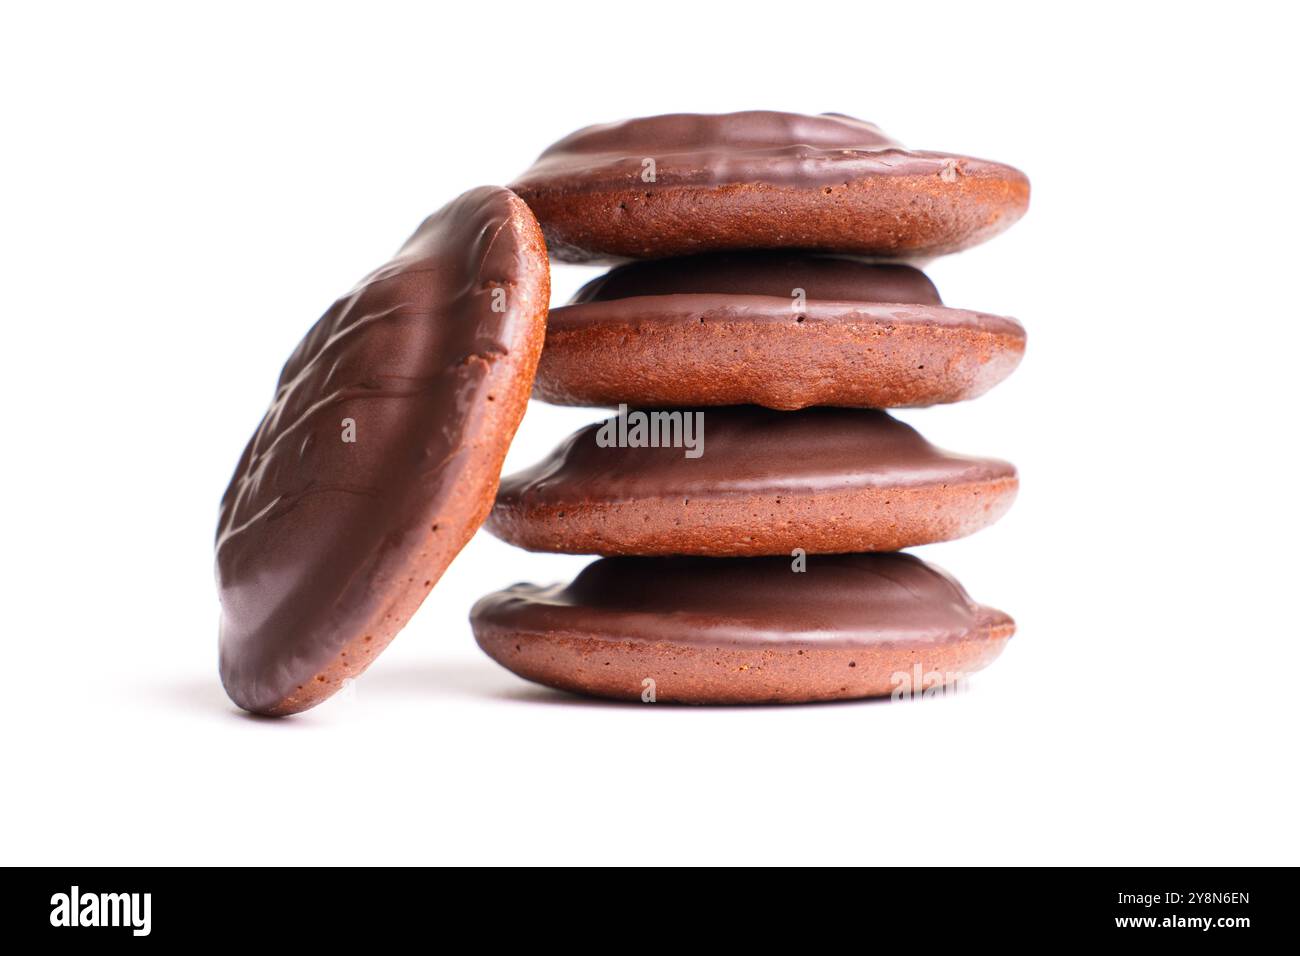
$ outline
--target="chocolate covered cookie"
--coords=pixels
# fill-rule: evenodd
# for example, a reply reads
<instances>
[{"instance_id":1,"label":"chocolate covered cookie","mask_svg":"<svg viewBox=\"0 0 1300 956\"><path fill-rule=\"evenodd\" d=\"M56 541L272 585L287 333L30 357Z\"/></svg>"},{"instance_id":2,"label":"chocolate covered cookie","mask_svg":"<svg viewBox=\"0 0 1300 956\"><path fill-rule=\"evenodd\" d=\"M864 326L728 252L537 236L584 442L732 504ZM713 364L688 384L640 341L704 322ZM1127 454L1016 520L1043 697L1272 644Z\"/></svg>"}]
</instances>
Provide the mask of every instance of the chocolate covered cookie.
<instances>
[{"instance_id":1,"label":"chocolate covered cookie","mask_svg":"<svg viewBox=\"0 0 1300 956\"><path fill-rule=\"evenodd\" d=\"M672 114L586 127L553 144L511 187L530 204L542 225L553 257L568 261L667 257L737 249L805 249L894 258L923 258L957 251L990 238L1013 224L1027 209L1030 185L1023 173L1006 165L953 153L905 149L872 124L837 114L805 115L762 110L725 114Z\"/></svg>"},{"instance_id":2,"label":"chocolate covered cookie","mask_svg":"<svg viewBox=\"0 0 1300 956\"><path fill-rule=\"evenodd\" d=\"M935 287L922 272L904 265L871 264L844 257L778 252L755 252L657 260L623 265L585 285L564 308L552 309L534 390L537 397L558 404L667 406L757 404L781 410L816 405L875 407L923 406L975 398L1009 375L1023 356L1026 332L1014 319L943 306Z\"/></svg>"},{"instance_id":3,"label":"chocolate covered cookie","mask_svg":"<svg viewBox=\"0 0 1300 956\"><path fill-rule=\"evenodd\" d=\"M525 409L543 339L549 291L548 263L542 234L526 205L506 189L485 187L470 191L424 221L395 257L333 305L306 335L284 367L272 405L244 452L222 502L215 559L221 603L220 673L233 702L258 714L281 715L305 710L337 691L345 679L359 675L402 627L490 509L503 457Z\"/></svg>"},{"instance_id":4,"label":"chocolate covered cookie","mask_svg":"<svg viewBox=\"0 0 1300 956\"><path fill-rule=\"evenodd\" d=\"M482 598L470 616L478 644L495 660L521 677L555 688L607 698L691 704L790 703L884 696L917 697L960 682L996 658L1014 631L1014 621L1003 612L976 604L953 578L909 554L811 556L802 570L788 558L715 559L701 558L608 558L591 563L569 586L538 587L524 583Z\"/></svg>"},{"instance_id":5,"label":"chocolate covered cookie","mask_svg":"<svg viewBox=\"0 0 1300 956\"><path fill-rule=\"evenodd\" d=\"M992 523L1008 509L1018 488L1015 468L1003 461L952 454L930 444L913 429L882 411L826 408L787 412L741 406L682 410L632 410L577 431L538 465L503 479L487 528L503 540L530 550L601 555L691 555L724 556L787 555L797 548L813 553L887 551L959 537Z\"/></svg>"}]
</instances>

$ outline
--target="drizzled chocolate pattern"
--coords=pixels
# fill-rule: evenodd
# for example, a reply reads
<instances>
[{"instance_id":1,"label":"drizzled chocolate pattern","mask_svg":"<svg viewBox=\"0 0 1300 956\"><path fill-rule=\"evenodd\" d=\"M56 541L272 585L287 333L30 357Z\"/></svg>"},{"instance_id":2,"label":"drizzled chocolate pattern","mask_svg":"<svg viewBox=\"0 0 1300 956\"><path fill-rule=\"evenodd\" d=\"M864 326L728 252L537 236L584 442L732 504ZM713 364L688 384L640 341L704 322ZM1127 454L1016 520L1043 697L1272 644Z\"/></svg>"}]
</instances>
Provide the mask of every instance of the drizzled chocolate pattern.
<instances>
[{"instance_id":1,"label":"drizzled chocolate pattern","mask_svg":"<svg viewBox=\"0 0 1300 956\"><path fill-rule=\"evenodd\" d=\"M234 702L251 712L281 714L307 709L364 669L408 619L438 577L485 517L495 491L502 458L521 417L542 343L550 279L543 241L529 209L506 189L484 187L470 191L427 219L394 257L333 305L309 331L284 367L271 407L245 450L221 504L216 559L221 604L220 667L223 683Z\"/></svg>"}]
</instances>

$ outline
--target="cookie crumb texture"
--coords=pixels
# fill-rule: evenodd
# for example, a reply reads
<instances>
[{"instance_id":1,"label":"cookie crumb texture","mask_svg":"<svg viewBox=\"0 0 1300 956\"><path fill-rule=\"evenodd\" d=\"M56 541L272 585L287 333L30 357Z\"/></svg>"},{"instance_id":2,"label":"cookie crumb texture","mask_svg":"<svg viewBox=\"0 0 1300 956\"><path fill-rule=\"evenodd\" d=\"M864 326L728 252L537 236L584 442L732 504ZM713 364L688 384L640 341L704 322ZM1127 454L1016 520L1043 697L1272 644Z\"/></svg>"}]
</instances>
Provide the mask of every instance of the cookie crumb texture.
<instances>
[{"instance_id":1,"label":"cookie crumb texture","mask_svg":"<svg viewBox=\"0 0 1300 956\"><path fill-rule=\"evenodd\" d=\"M900 264L871 263L845 256L755 251L629 263L583 285L568 304L549 313L546 342L534 388L535 397L563 405L699 406L756 404L785 411L820 405L879 408L928 405L974 398L1010 374L1024 354L1025 332L1014 319L944 306L933 283L920 270Z\"/></svg>"},{"instance_id":2,"label":"cookie crumb texture","mask_svg":"<svg viewBox=\"0 0 1300 956\"><path fill-rule=\"evenodd\" d=\"M1015 626L1006 616L991 616L986 627L961 639L942 644L919 643L852 649L785 647L745 650L717 647L700 648L667 642L611 641L596 635L563 636L483 631L477 642L494 660L524 679L571 693L623 701L643 700L647 677L654 682L655 703L697 705L789 704L889 697L916 673L933 676L914 693L919 698L924 690L950 686L994 661L1001 653Z\"/></svg>"},{"instance_id":3,"label":"cookie crumb texture","mask_svg":"<svg viewBox=\"0 0 1300 956\"><path fill-rule=\"evenodd\" d=\"M937 321L933 313L905 306L811 303L795 314L788 299L733 296L723 303L703 296L661 296L645 303L645 317L630 321L603 303L555 309L535 384L536 398L563 405L703 406L753 404L786 411L820 405L873 408L916 407L968 400L981 395L1012 373L1026 348L1023 330L1011 320L960 310L945 310L945 321Z\"/></svg>"}]
</instances>

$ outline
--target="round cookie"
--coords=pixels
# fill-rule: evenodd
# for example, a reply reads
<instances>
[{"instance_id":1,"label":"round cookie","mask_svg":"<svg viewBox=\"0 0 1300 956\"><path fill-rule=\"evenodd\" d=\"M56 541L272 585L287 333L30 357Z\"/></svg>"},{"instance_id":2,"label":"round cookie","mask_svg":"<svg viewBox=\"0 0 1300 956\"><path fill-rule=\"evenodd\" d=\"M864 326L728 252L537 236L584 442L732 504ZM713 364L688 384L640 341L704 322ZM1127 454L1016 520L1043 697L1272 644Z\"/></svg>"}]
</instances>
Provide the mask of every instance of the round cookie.
<instances>
[{"instance_id":1,"label":"round cookie","mask_svg":"<svg viewBox=\"0 0 1300 956\"><path fill-rule=\"evenodd\" d=\"M530 550L580 554L745 556L790 554L796 547L811 553L887 551L964 536L992 523L1008 509L1018 488L1015 467L1003 461L950 454L930 444L913 429L882 411L826 408L784 412L743 406L677 411L631 411L577 431L538 465L503 479L487 528L503 540Z\"/></svg>"},{"instance_id":2,"label":"round cookie","mask_svg":"<svg viewBox=\"0 0 1300 956\"><path fill-rule=\"evenodd\" d=\"M567 691L609 698L692 704L791 703L885 696L922 696L961 681L996 658L1014 631L1014 621L1003 612L975 604L955 579L909 554L810 556L804 571L796 573L789 558L605 558L588 565L570 585L545 588L523 584L484 597L472 608L471 619L477 642L490 657L523 678Z\"/></svg>"},{"instance_id":3,"label":"round cookie","mask_svg":"<svg viewBox=\"0 0 1300 956\"><path fill-rule=\"evenodd\" d=\"M1029 183L1023 173L1009 166L952 153L906 150L874 125L839 114L808 115L763 111L723 114L672 114L586 127L555 143L511 186L536 212L554 259L577 262L630 258L657 258L727 250L788 248L919 259L957 251L991 238L1018 220L1029 204Z\"/></svg>"},{"instance_id":4,"label":"round cookie","mask_svg":"<svg viewBox=\"0 0 1300 956\"><path fill-rule=\"evenodd\" d=\"M452 559L483 521L494 497L503 458L524 411L543 340L550 276L543 237L526 204L504 188L484 187L469 191L427 219L393 258L330 308L303 339L285 366L269 410L244 452L221 504L215 564L221 601L220 674L228 694L238 706L258 714L285 715L308 709L364 670L407 621Z\"/></svg>"},{"instance_id":5,"label":"round cookie","mask_svg":"<svg viewBox=\"0 0 1300 956\"><path fill-rule=\"evenodd\" d=\"M567 306L550 311L545 347L534 386L534 396L556 404L669 406L756 404L788 410L820 405L880 408L929 405L975 398L1009 375L1022 359L1026 332L1014 319L944 307L932 282L910 266L871 264L846 257L759 251L639 262L619 267L583 286Z\"/></svg>"}]
</instances>

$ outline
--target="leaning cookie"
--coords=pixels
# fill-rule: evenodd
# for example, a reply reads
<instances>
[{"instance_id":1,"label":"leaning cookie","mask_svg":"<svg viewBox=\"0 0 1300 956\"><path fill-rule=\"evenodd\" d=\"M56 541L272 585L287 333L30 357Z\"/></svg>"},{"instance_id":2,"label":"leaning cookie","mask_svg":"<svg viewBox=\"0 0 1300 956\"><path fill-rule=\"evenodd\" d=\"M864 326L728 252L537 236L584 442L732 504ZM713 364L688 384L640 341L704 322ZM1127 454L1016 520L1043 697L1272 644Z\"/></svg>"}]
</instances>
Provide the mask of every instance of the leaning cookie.
<instances>
[{"instance_id":1,"label":"leaning cookie","mask_svg":"<svg viewBox=\"0 0 1300 956\"><path fill-rule=\"evenodd\" d=\"M583 286L567 306L550 311L546 342L534 387L536 397L558 404L667 406L756 404L788 410L820 405L884 408L948 403L977 397L1009 375L1022 360L1026 332L1015 319L945 307L929 278L910 266L871 264L845 257L778 252L751 252L649 261L621 266Z\"/></svg>"},{"instance_id":2,"label":"leaning cookie","mask_svg":"<svg viewBox=\"0 0 1300 956\"><path fill-rule=\"evenodd\" d=\"M396 256L329 309L307 334L285 366L271 407L245 450L221 505L216 558L221 607L220 674L228 695L241 708L260 714L283 715L305 710L337 691L345 680L360 674L403 626L490 509L505 452L524 412L543 339L549 291L548 261L541 232L524 202L505 189L484 187L470 191L424 221Z\"/></svg>"},{"instance_id":3,"label":"leaning cookie","mask_svg":"<svg viewBox=\"0 0 1300 956\"><path fill-rule=\"evenodd\" d=\"M957 683L997 658L1014 631L1014 621L1003 612L974 603L956 580L909 554L811 556L802 568L787 558L716 559L698 558L606 558L587 566L570 585L545 588L522 584L484 597L472 608L471 621L478 643L489 656L521 677L550 687L607 698L690 704L792 703L886 696L923 696Z\"/></svg>"},{"instance_id":4,"label":"leaning cookie","mask_svg":"<svg viewBox=\"0 0 1300 956\"><path fill-rule=\"evenodd\" d=\"M787 555L797 548L812 553L887 551L960 537L992 523L1010 507L1018 487L1015 467L1001 460L954 455L930 444L913 429L881 411L825 408L786 412L743 406L704 409L629 411L576 432L538 465L503 479L486 528L505 541L530 550L577 554L742 556Z\"/></svg>"},{"instance_id":5,"label":"leaning cookie","mask_svg":"<svg viewBox=\"0 0 1300 956\"><path fill-rule=\"evenodd\" d=\"M953 153L905 149L872 124L837 114L808 115L762 111L725 114L672 114L585 127L554 144L511 186L535 210L554 258L567 261L656 258L726 250L779 248L835 251L893 258L924 258L957 251L991 238L1018 220L1029 204L1029 183L1024 174L1010 166Z\"/></svg>"}]
</instances>

